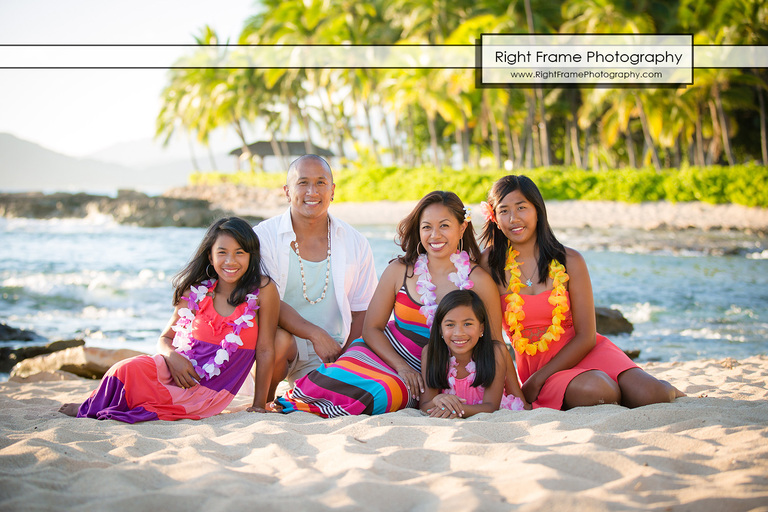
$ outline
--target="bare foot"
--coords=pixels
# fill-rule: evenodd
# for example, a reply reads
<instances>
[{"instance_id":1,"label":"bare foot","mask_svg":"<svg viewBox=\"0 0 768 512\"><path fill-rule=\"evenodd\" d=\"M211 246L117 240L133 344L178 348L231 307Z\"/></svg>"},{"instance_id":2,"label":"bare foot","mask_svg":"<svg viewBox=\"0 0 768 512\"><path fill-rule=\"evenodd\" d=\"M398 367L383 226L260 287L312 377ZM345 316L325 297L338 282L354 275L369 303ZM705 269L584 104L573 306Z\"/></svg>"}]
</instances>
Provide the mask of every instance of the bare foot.
<instances>
[{"instance_id":1,"label":"bare foot","mask_svg":"<svg viewBox=\"0 0 768 512\"><path fill-rule=\"evenodd\" d=\"M75 403L66 403L60 407L59 412L60 412L66 415L74 417L77 416L78 411L81 404Z\"/></svg>"}]
</instances>

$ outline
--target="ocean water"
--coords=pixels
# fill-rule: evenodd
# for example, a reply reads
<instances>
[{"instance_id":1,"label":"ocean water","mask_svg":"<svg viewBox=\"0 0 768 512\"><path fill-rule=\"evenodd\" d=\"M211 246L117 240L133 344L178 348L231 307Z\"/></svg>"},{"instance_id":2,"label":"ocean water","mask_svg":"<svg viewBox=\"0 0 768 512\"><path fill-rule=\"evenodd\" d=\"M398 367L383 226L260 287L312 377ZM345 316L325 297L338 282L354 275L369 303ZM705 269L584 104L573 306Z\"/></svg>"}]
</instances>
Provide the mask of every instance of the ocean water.
<instances>
[{"instance_id":1,"label":"ocean water","mask_svg":"<svg viewBox=\"0 0 768 512\"><path fill-rule=\"evenodd\" d=\"M192 228L143 228L119 225L104 217L81 220L0 219L0 322L34 331L49 339L85 338L87 345L111 348L131 348L152 353L159 334L172 314L170 279L190 258L205 230ZM706 233L700 232L652 233L627 230L570 230L556 233L565 244L580 250L586 259L592 279L596 306L617 307L636 327L632 334L611 337L623 349L641 349L640 361L680 361L704 358L740 358L768 352L768 255L763 237L739 233ZM357 226L371 242L379 275L400 249L393 243L395 226Z\"/></svg>"}]
</instances>

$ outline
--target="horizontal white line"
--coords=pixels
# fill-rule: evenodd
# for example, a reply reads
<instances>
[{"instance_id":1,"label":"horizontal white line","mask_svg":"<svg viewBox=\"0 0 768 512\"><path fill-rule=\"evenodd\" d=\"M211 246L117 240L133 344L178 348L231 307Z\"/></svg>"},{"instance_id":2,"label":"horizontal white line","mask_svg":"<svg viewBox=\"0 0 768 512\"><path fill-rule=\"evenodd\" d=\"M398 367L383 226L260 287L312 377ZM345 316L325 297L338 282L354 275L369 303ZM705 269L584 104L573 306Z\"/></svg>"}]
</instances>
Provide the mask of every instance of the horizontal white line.
<instances>
[{"instance_id":1,"label":"horizontal white line","mask_svg":"<svg viewBox=\"0 0 768 512\"><path fill-rule=\"evenodd\" d=\"M0 68L5 69L101 69L124 68L150 69L191 68L267 68L276 69L299 68L314 68L471 69L475 67L476 47L471 45L442 46L438 45L408 46L404 45L358 46L334 45L317 46L301 45L269 46L124 45L18 45L2 44L0 48ZM694 68L768 68L768 46L694 46Z\"/></svg>"}]
</instances>

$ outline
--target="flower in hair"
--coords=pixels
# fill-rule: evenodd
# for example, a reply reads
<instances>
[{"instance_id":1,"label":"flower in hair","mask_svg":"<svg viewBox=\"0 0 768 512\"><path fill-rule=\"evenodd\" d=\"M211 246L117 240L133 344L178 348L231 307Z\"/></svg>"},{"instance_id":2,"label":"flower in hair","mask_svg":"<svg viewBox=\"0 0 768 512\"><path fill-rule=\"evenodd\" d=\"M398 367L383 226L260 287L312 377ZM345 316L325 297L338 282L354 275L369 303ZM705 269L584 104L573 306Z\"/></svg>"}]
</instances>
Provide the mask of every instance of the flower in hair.
<instances>
[{"instance_id":1,"label":"flower in hair","mask_svg":"<svg viewBox=\"0 0 768 512\"><path fill-rule=\"evenodd\" d=\"M463 209L465 213L464 217L464 221L466 222L470 222L472 219L472 215L471 208L466 206L464 206Z\"/></svg>"},{"instance_id":2,"label":"flower in hair","mask_svg":"<svg viewBox=\"0 0 768 512\"><path fill-rule=\"evenodd\" d=\"M494 209L486 202L480 202L480 211L487 223L489 221L495 222L496 221Z\"/></svg>"}]
</instances>

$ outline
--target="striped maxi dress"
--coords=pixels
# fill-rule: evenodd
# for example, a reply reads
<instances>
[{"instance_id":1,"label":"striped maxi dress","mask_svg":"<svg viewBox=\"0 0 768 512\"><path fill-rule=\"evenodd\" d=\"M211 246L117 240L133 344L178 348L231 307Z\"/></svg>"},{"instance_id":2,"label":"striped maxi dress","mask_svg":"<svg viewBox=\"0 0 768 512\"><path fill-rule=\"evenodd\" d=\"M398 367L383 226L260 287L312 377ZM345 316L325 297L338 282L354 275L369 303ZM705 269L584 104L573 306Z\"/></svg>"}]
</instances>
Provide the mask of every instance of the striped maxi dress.
<instances>
[{"instance_id":1,"label":"striped maxi dress","mask_svg":"<svg viewBox=\"0 0 768 512\"><path fill-rule=\"evenodd\" d=\"M294 388L284 396L275 399L285 413L300 411L310 412L326 418L350 415L375 415L417 406L418 397L409 396L406 384L401 377L370 349L362 339L356 339L348 348L341 357L333 363L324 364L316 370L296 381ZM419 311L421 305L411 299L404 282L397 294L394 307L394 319L387 324L385 334L397 353L417 372L421 373L421 353L428 340L429 332L426 319Z\"/></svg>"}]
</instances>

